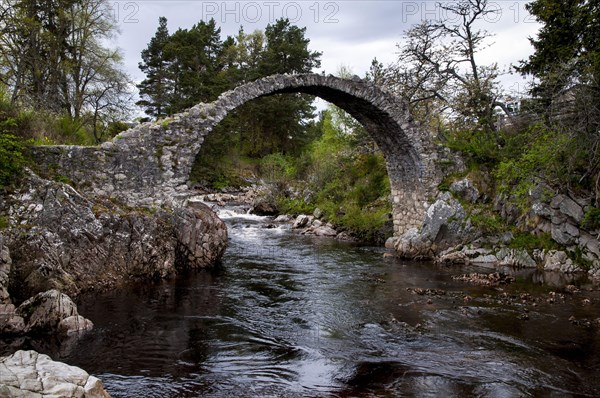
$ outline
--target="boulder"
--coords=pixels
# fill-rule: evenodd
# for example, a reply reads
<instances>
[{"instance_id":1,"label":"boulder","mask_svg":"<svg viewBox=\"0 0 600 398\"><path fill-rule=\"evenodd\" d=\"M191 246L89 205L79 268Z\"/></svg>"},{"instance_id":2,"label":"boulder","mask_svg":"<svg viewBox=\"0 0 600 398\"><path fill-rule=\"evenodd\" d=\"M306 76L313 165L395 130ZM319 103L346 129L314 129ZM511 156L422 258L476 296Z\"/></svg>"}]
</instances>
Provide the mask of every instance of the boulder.
<instances>
[{"instance_id":1,"label":"boulder","mask_svg":"<svg viewBox=\"0 0 600 398\"><path fill-rule=\"evenodd\" d=\"M583 247L585 251L587 251L598 259L600 259L600 241L595 237L583 231L580 231L579 243L580 247Z\"/></svg>"},{"instance_id":2,"label":"boulder","mask_svg":"<svg viewBox=\"0 0 600 398\"><path fill-rule=\"evenodd\" d=\"M318 208L316 208L313 213L313 215L316 219L320 219L322 218L324 214L322 210Z\"/></svg>"},{"instance_id":3,"label":"boulder","mask_svg":"<svg viewBox=\"0 0 600 398\"><path fill-rule=\"evenodd\" d=\"M280 213L276 205L268 201L262 201L256 202L250 211L251 214L262 216L276 216Z\"/></svg>"},{"instance_id":4,"label":"boulder","mask_svg":"<svg viewBox=\"0 0 600 398\"><path fill-rule=\"evenodd\" d=\"M12 261L10 255L9 249L4 244L4 239L1 233L0 235L0 305L5 304L10 304L11 302L10 297L8 292L9 280L9 276L10 274Z\"/></svg>"},{"instance_id":5,"label":"boulder","mask_svg":"<svg viewBox=\"0 0 600 398\"><path fill-rule=\"evenodd\" d=\"M559 210L563 214L568 217L569 217L578 224L582 221L584 214L582 207L576 202L570 198L565 195L560 194L553 198L550 204L551 208Z\"/></svg>"},{"instance_id":6,"label":"boulder","mask_svg":"<svg viewBox=\"0 0 600 398\"><path fill-rule=\"evenodd\" d=\"M396 249L401 257L416 258L433 258L436 254L456 245L472 239L473 235L469 223L465 221L466 214L461 204L448 192L444 192L438 198L427 210L422 228L419 230L415 228L411 229L397 239Z\"/></svg>"},{"instance_id":7,"label":"boulder","mask_svg":"<svg viewBox=\"0 0 600 398\"><path fill-rule=\"evenodd\" d=\"M521 250L517 249L501 248L495 255L498 260L499 260L498 265L505 266L509 266L517 268L536 268L537 264L535 260L531 257L527 251L523 249Z\"/></svg>"},{"instance_id":8,"label":"boulder","mask_svg":"<svg viewBox=\"0 0 600 398\"><path fill-rule=\"evenodd\" d=\"M462 227L461 221L464 221L466 214L461 204L447 193L443 193L440 198L427 209L422 232L431 242L444 242L449 243L461 240L460 231Z\"/></svg>"},{"instance_id":9,"label":"boulder","mask_svg":"<svg viewBox=\"0 0 600 398\"><path fill-rule=\"evenodd\" d=\"M274 220L274 222L279 223L287 223L291 221L293 219L288 215L278 215Z\"/></svg>"},{"instance_id":10,"label":"boulder","mask_svg":"<svg viewBox=\"0 0 600 398\"><path fill-rule=\"evenodd\" d=\"M458 250L457 251L455 247L445 251L441 253L435 258L435 262L439 264L445 265L464 264L467 262L467 257L464 251Z\"/></svg>"},{"instance_id":11,"label":"boulder","mask_svg":"<svg viewBox=\"0 0 600 398\"><path fill-rule=\"evenodd\" d=\"M101 381L95 377L90 375L82 369L59 362L52 361L51 357L32 351L19 351L9 356L0 358L0 396L8 398L27 397L35 398L52 397L106 398L110 398L108 392L104 389Z\"/></svg>"},{"instance_id":12,"label":"boulder","mask_svg":"<svg viewBox=\"0 0 600 398\"><path fill-rule=\"evenodd\" d=\"M471 203L476 203L480 196L479 190L475 186L472 181L465 177L464 179L454 182L450 185L449 190L457 196L462 199L467 201Z\"/></svg>"},{"instance_id":13,"label":"boulder","mask_svg":"<svg viewBox=\"0 0 600 398\"><path fill-rule=\"evenodd\" d=\"M179 218L175 225L175 235L177 242L177 247L176 251L178 262L177 266L193 269L206 268L216 263L222 256L226 248L228 236L226 224L207 206L200 202L189 202L186 208L177 209L174 214Z\"/></svg>"},{"instance_id":14,"label":"boulder","mask_svg":"<svg viewBox=\"0 0 600 398\"><path fill-rule=\"evenodd\" d=\"M79 333L87 331L93 329L93 323L89 320L85 318L80 315L74 315L63 319L60 321L57 328L59 333L63 335L70 335Z\"/></svg>"},{"instance_id":15,"label":"boulder","mask_svg":"<svg viewBox=\"0 0 600 398\"><path fill-rule=\"evenodd\" d=\"M479 265L494 266L498 264L498 260L496 256L492 254L487 254L489 255L482 255L474 258L469 261L472 264Z\"/></svg>"},{"instance_id":16,"label":"boulder","mask_svg":"<svg viewBox=\"0 0 600 398\"><path fill-rule=\"evenodd\" d=\"M38 334L50 334L59 331L69 334L90 330L93 326L92 322L78 315L77 307L70 297L55 290L51 290L46 292L38 294L23 303L17 308L16 313L24 319L25 323L25 333Z\"/></svg>"},{"instance_id":17,"label":"boulder","mask_svg":"<svg viewBox=\"0 0 600 398\"><path fill-rule=\"evenodd\" d=\"M0 335L19 335L24 334L26 328L24 319L16 313L16 307L12 304L0 304Z\"/></svg>"},{"instance_id":18,"label":"boulder","mask_svg":"<svg viewBox=\"0 0 600 398\"><path fill-rule=\"evenodd\" d=\"M572 245L576 241L574 236L572 234L574 229L569 228L567 223L555 224L553 222L551 229L551 235L553 240L560 244L567 246Z\"/></svg>"},{"instance_id":19,"label":"boulder","mask_svg":"<svg viewBox=\"0 0 600 398\"><path fill-rule=\"evenodd\" d=\"M9 215L11 228L5 230L5 245L9 248L12 261L10 291L17 299L24 300L38 293L55 289L70 295L92 290L106 290L133 280L165 278L177 274L177 259L189 259L191 252L191 262L195 268L211 266L222 253L227 241L225 224L205 206L200 211L198 207L168 209L158 208L132 208L99 198L90 200L68 185L43 179L31 174L24 181L20 189L0 204L1 209Z\"/></svg>"},{"instance_id":20,"label":"boulder","mask_svg":"<svg viewBox=\"0 0 600 398\"><path fill-rule=\"evenodd\" d=\"M312 230L312 234L316 235L317 236L334 237L337 235L337 231L329 226L325 225L326 226L321 226L317 227Z\"/></svg>"},{"instance_id":21,"label":"boulder","mask_svg":"<svg viewBox=\"0 0 600 398\"><path fill-rule=\"evenodd\" d=\"M388 249L394 249L398 240L398 237L393 236L393 237L388 238L385 243L385 248Z\"/></svg>"},{"instance_id":22,"label":"boulder","mask_svg":"<svg viewBox=\"0 0 600 398\"><path fill-rule=\"evenodd\" d=\"M293 229L297 229L305 227L310 221L312 221L311 217L310 217L306 215L298 215L294 222L292 226Z\"/></svg>"},{"instance_id":23,"label":"boulder","mask_svg":"<svg viewBox=\"0 0 600 398\"><path fill-rule=\"evenodd\" d=\"M545 254L544 259L543 265L545 270L550 271L558 271L566 273L570 273L577 270L573 262L564 251L552 250Z\"/></svg>"}]
</instances>

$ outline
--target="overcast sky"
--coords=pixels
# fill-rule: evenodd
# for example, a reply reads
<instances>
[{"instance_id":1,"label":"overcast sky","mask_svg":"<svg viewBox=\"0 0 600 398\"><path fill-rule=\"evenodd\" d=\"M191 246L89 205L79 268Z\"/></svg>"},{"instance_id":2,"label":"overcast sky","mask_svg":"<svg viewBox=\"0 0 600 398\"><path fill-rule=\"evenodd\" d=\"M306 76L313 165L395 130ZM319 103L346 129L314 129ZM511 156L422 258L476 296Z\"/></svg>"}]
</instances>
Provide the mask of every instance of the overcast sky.
<instances>
[{"instance_id":1,"label":"overcast sky","mask_svg":"<svg viewBox=\"0 0 600 398\"><path fill-rule=\"evenodd\" d=\"M396 60L396 44L402 40L402 33L412 25L424 19L439 19L443 12L434 1L362 1L358 0L338 1L264 1L136 0L136 1L111 1L114 15L120 25L121 33L116 40L118 46L123 50L126 68L137 83L145 77L139 70L140 54L156 31L159 17L166 16L170 33L179 28L189 28L201 20L215 19L222 30L222 38L236 34L242 24L246 32L264 28L269 24L282 17L288 17L294 25L307 28L306 37L310 39L310 49L323 53L321 71L334 74L343 64L362 78L375 57L386 65ZM490 41L490 47L479 55L481 64L497 62L499 66L505 68L527 57L532 51L528 38L535 35L539 27L524 8L527 1L509 0L490 2L499 11L482 22L481 27L494 34ZM513 75L502 77L503 84L513 91L523 91L526 82L521 77Z\"/></svg>"}]
</instances>

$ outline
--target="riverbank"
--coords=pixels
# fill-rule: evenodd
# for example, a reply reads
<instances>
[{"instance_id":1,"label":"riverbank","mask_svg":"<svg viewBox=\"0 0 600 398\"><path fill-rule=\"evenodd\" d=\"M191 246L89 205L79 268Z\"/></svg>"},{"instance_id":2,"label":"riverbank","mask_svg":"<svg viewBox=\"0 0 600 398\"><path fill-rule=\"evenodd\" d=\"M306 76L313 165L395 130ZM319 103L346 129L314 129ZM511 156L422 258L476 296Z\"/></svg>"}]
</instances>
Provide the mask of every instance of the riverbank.
<instances>
[{"instance_id":1,"label":"riverbank","mask_svg":"<svg viewBox=\"0 0 600 398\"><path fill-rule=\"evenodd\" d=\"M183 202L176 206L134 207L107 197L88 195L63 182L46 180L29 171L17 188L3 192L0 207L2 226L0 233L0 335L49 334L59 333L61 321L78 316L76 307L61 305L56 306L43 304L48 300L38 298L46 294L61 302L70 302L71 298L87 292L115 289L136 281L146 281L171 277L187 269L201 268L213 266L221 256L227 244L227 227L212 211L200 203L188 204ZM39 317L52 319L52 322L31 321L31 315L39 308L44 314ZM30 300L36 304L22 307ZM83 321L73 325L85 325Z\"/></svg>"},{"instance_id":2,"label":"riverbank","mask_svg":"<svg viewBox=\"0 0 600 398\"><path fill-rule=\"evenodd\" d=\"M473 265L482 266L492 270L510 267L517 269L537 269L541 271L553 271L567 275L588 274L596 283L600 282L600 242L597 237L600 231L584 228L583 218L590 207L583 199L576 201L559 194L541 203L539 194L527 217L518 217L518 212L510 201L502 198L493 198L469 178L459 178L448 184L450 189L441 191L426 212L422 228L409 230L405 235L389 238L384 246L391 250L386 255L415 260L429 260L446 266ZM230 188L221 193L202 193L193 200L207 201L214 208L219 208L228 204L239 205L248 213L269 216L274 224L287 223L297 234L312 235L365 244L373 243L365 241L328 221L324 212L317 208L312 214L281 214L273 198L272 188L266 185L254 185L239 192ZM570 231L570 235L561 235L562 231Z\"/></svg>"},{"instance_id":3,"label":"riverbank","mask_svg":"<svg viewBox=\"0 0 600 398\"><path fill-rule=\"evenodd\" d=\"M228 226L230 240L221 269L188 273L167 281L139 284L127 289L80 297L79 310L94 321L96 328L60 357L64 362L81 367L101 379L113 397L158 396L339 396L398 394L475 395L592 395L598 388L595 372L598 365L600 294L585 276L506 267L497 270L471 265L455 267L383 257L385 249L295 233L288 223L273 226L273 218L246 214L246 210L228 206L220 212ZM498 272L506 276L500 279L476 277L471 274L489 275ZM489 286L478 285L477 280L488 279Z\"/></svg>"}]
</instances>

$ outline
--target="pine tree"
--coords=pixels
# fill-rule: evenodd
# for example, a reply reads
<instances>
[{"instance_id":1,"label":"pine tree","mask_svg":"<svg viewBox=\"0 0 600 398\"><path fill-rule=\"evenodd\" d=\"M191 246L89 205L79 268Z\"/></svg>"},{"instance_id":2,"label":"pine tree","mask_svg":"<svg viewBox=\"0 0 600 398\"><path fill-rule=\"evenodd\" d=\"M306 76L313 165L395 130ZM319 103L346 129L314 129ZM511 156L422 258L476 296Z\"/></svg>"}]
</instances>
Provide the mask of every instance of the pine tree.
<instances>
[{"instance_id":1,"label":"pine tree","mask_svg":"<svg viewBox=\"0 0 600 398\"><path fill-rule=\"evenodd\" d=\"M145 108L146 114L159 118L166 116L170 105L173 92L174 80L171 65L171 60L167 57L166 47L169 43L170 37L167 26L167 19L160 16L158 29L148 45L141 53L142 60L139 64L140 70L146 74L146 79L137 85L142 99L136 104Z\"/></svg>"},{"instance_id":2,"label":"pine tree","mask_svg":"<svg viewBox=\"0 0 600 398\"><path fill-rule=\"evenodd\" d=\"M299 151L308 140L307 127L306 121L314 117L314 108L312 104L312 97L300 94L284 94L260 99L244 106L242 119L246 128L246 149L251 156L262 156L273 152L294 153ZM310 51L308 47L310 42L305 36L306 29L291 25L288 19L280 19L273 24L267 26L264 33L265 45L256 67L256 76L266 76L279 73L284 74L307 73L320 66L320 59L321 53Z\"/></svg>"},{"instance_id":3,"label":"pine tree","mask_svg":"<svg viewBox=\"0 0 600 398\"><path fill-rule=\"evenodd\" d=\"M188 108L200 102L210 102L216 99L219 94L229 88L222 80L220 74L222 67L221 63L223 48L223 43L220 37L220 28L217 28L215 20L211 19L208 23L201 21L189 29L178 29L170 38L166 51L172 62L170 68L171 74L175 77L174 84L174 95L171 103L170 112L178 112Z\"/></svg>"},{"instance_id":4,"label":"pine tree","mask_svg":"<svg viewBox=\"0 0 600 398\"><path fill-rule=\"evenodd\" d=\"M290 24L289 19L281 19L276 21L273 25L268 25L265 31L265 35L267 42L266 49L260 67L261 73L265 76L278 73L307 73L320 66L320 59L321 53L317 52L311 52L308 48L310 40L305 38L306 28L300 28Z\"/></svg>"}]
</instances>

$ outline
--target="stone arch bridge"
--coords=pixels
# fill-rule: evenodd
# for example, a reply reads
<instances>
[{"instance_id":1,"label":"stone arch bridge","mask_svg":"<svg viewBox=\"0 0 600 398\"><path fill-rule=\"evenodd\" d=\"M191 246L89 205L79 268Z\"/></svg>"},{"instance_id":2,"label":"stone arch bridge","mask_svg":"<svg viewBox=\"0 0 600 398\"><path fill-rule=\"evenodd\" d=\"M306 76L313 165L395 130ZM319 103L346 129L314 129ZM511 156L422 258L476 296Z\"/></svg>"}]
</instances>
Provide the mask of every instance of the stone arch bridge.
<instances>
[{"instance_id":1,"label":"stone arch bridge","mask_svg":"<svg viewBox=\"0 0 600 398\"><path fill-rule=\"evenodd\" d=\"M370 83L357 78L351 80L316 74L274 75L243 85L224 93L215 102L199 104L184 112L162 120L141 124L120 134L112 140L96 147L62 146L35 147L33 151L42 174L58 175L68 178L78 190L97 195L115 197L131 205L142 206L173 201L173 198L184 197L190 193L187 186L190 170L205 138L230 111L256 98L283 93L304 93L317 96L347 111L363 125L384 153L391 183L394 229L396 235L401 235L409 229L421 225L428 204L439 182L436 176L437 154L425 133L413 122L405 102Z\"/></svg>"}]
</instances>

